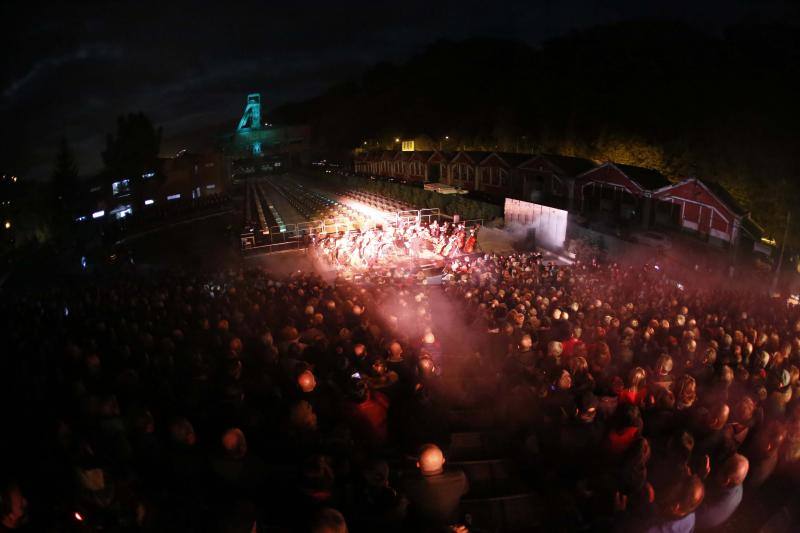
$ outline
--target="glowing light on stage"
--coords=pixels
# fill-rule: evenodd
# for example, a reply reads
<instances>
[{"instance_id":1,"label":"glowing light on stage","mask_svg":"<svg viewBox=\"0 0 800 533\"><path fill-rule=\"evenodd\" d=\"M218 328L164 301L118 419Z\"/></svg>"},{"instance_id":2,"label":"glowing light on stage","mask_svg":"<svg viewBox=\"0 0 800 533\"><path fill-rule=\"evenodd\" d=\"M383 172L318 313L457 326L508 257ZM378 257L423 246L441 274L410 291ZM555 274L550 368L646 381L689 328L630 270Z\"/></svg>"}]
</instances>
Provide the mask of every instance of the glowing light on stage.
<instances>
[{"instance_id":1,"label":"glowing light on stage","mask_svg":"<svg viewBox=\"0 0 800 533\"><path fill-rule=\"evenodd\" d=\"M379 222L385 224L390 223L394 217L394 213L380 210L355 200L345 199L341 203L367 217L374 222Z\"/></svg>"}]
</instances>

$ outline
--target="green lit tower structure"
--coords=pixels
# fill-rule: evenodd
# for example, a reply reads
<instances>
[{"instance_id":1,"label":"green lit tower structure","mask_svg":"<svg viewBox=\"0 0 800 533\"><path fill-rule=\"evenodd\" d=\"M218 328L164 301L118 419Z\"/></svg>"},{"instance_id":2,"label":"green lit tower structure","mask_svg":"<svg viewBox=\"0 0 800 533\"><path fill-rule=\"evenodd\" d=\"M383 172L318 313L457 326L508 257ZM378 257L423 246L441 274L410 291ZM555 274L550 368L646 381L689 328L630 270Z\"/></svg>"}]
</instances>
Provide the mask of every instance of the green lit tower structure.
<instances>
[{"instance_id":1,"label":"green lit tower structure","mask_svg":"<svg viewBox=\"0 0 800 533\"><path fill-rule=\"evenodd\" d=\"M261 93L252 93L247 95L246 105L235 130L218 137L218 145L220 149L233 166L248 169L278 168L285 169L287 165L297 164L308 159L310 131L307 126L301 125L280 126L276 127L264 123L261 110Z\"/></svg>"},{"instance_id":2,"label":"green lit tower structure","mask_svg":"<svg viewBox=\"0 0 800 533\"><path fill-rule=\"evenodd\" d=\"M252 93L247 96L247 103L243 114L240 120L234 136L234 141L237 151L246 152L253 156L261 156L263 152L262 147L264 142L269 135L268 130L265 129L261 118L261 97L259 93Z\"/></svg>"}]
</instances>

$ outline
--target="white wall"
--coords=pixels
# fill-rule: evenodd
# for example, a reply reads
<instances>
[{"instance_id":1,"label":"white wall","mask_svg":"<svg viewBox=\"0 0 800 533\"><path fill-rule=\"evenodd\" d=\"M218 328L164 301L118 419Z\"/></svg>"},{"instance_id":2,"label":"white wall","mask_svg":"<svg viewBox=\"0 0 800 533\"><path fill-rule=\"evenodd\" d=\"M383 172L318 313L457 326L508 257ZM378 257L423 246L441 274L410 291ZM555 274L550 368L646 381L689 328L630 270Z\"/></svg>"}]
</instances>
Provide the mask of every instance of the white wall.
<instances>
[{"instance_id":1,"label":"white wall","mask_svg":"<svg viewBox=\"0 0 800 533\"><path fill-rule=\"evenodd\" d=\"M529 202L506 198L505 203L505 223L509 228L535 229L537 245L541 245L548 248L563 248L566 237L568 215L567 211Z\"/></svg>"}]
</instances>

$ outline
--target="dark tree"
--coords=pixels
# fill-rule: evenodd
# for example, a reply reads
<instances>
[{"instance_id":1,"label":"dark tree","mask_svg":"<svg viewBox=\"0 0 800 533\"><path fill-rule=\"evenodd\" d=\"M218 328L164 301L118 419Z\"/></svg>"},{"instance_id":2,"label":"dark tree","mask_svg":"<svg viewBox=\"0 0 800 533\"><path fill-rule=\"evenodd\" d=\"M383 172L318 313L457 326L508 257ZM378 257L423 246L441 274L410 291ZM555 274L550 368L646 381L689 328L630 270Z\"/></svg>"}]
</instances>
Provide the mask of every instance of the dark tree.
<instances>
[{"instance_id":1,"label":"dark tree","mask_svg":"<svg viewBox=\"0 0 800 533\"><path fill-rule=\"evenodd\" d=\"M78 168L74 154L71 149L66 138L62 137L60 141L59 148L56 158L54 171L52 177L53 199L54 208L55 212L63 217L69 214L74 206L78 184Z\"/></svg>"},{"instance_id":2,"label":"dark tree","mask_svg":"<svg viewBox=\"0 0 800 533\"><path fill-rule=\"evenodd\" d=\"M154 171L158 173L158 157L162 135L162 128L156 128L147 116L141 112L119 116L117 120L117 130L115 135L108 134L106 140L106 149L101 153L105 166L104 174L107 181L112 182L124 179L130 179L130 189L133 195L135 204L141 206L143 199L141 175L145 172Z\"/></svg>"},{"instance_id":3,"label":"dark tree","mask_svg":"<svg viewBox=\"0 0 800 533\"><path fill-rule=\"evenodd\" d=\"M106 139L106 148L102 154L108 178L114 180L125 178L134 178L140 176L143 172L155 169L159 152L162 135L162 128L156 128L147 116L140 112L120 116L117 121L117 129L115 134L109 134Z\"/></svg>"}]
</instances>

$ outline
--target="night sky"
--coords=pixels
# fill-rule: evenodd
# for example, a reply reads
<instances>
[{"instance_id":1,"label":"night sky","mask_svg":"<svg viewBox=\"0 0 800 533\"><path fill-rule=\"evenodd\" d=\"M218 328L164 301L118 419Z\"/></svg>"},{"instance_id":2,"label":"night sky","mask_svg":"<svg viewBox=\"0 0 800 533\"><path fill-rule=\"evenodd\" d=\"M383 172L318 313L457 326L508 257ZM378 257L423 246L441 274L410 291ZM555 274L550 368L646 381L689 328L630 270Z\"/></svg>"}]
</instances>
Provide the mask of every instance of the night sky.
<instances>
[{"instance_id":1,"label":"night sky","mask_svg":"<svg viewBox=\"0 0 800 533\"><path fill-rule=\"evenodd\" d=\"M163 154L172 153L183 147L196 148L215 131L234 128L248 92L261 91L266 113L276 105L313 96L333 83L357 76L364 68L381 60L401 61L438 39L459 39L476 36L508 37L533 44L587 26L642 17L668 17L689 20L712 33L743 18L773 20L795 11L790 2L729 0L652 2L593 0L491 3L484 1L331 2L327 1L274 2L94 1L67 1L49 7L46 3L5 1L0 6L2 60L0 75L1 165L23 171L25 176L40 179L50 174L57 140L65 134L78 154L82 175L99 171L104 136L113 130L117 114L142 110L164 129Z\"/></svg>"}]
</instances>

